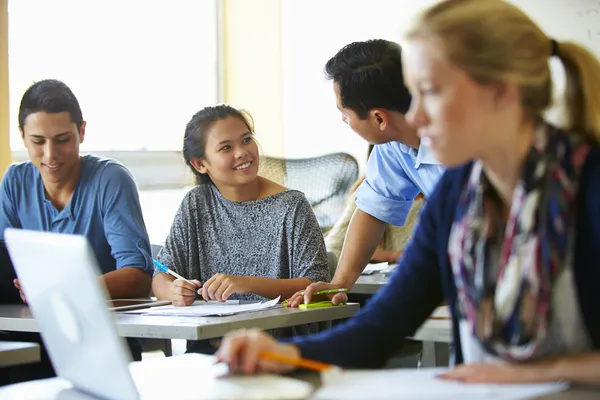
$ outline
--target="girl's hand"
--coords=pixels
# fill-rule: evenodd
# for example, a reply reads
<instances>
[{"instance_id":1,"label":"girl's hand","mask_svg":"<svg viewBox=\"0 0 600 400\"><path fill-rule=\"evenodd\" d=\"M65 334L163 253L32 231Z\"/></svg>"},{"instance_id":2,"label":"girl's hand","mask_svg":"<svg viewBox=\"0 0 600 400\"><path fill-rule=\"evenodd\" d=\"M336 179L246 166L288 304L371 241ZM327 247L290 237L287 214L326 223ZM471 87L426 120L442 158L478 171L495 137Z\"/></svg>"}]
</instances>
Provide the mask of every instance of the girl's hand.
<instances>
[{"instance_id":1,"label":"girl's hand","mask_svg":"<svg viewBox=\"0 0 600 400\"><path fill-rule=\"evenodd\" d=\"M171 290L169 298L174 306L187 306L193 304L196 298L196 291L197 287L201 286L201 282L195 280L191 281L196 285L192 285L186 281L181 279L175 279L171 284Z\"/></svg>"},{"instance_id":2,"label":"girl's hand","mask_svg":"<svg viewBox=\"0 0 600 400\"><path fill-rule=\"evenodd\" d=\"M232 294L244 294L251 293L250 284L252 277L223 274L216 274L205 282L202 288L197 291L206 301L211 300L216 300L222 302L226 301Z\"/></svg>"}]
</instances>

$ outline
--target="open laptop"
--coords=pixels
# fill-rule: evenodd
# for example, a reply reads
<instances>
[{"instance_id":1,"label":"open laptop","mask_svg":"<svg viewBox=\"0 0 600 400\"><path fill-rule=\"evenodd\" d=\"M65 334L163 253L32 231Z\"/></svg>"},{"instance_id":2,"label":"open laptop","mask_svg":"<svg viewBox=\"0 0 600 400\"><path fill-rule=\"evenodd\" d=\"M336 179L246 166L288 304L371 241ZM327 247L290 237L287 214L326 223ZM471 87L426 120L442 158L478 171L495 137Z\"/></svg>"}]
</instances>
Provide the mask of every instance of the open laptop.
<instances>
[{"instance_id":1,"label":"open laptop","mask_svg":"<svg viewBox=\"0 0 600 400\"><path fill-rule=\"evenodd\" d=\"M130 354L124 340L117 335L112 315L106 308L107 293L99 278L99 269L95 255L86 238L80 236L10 229L5 230L6 245L21 284L26 294L29 306L34 316L57 375L71 382L77 389L95 396L112 399L138 399L138 392L129 371Z\"/></svg>"},{"instance_id":2,"label":"open laptop","mask_svg":"<svg viewBox=\"0 0 600 400\"><path fill-rule=\"evenodd\" d=\"M117 333L113 314L107 308L107 290L101 282L96 257L86 238L81 236L22 230L8 228L4 231L7 248L57 375L72 385L72 389L60 382L54 385L62 392L58 397L46 396L55 399L77 399L100 398L104 399L175 398L180 400L191 399L305 398L314 390L310 384L290 378L267 374L255 377L235 376L222 378L227 369L224 364L214 365L214 357L196 354L154 359L131 363L128 349ZM28 384L42 381L14 385L6 391L0 388L0 398L25 398Z\"/></svg>"}]
</instances>

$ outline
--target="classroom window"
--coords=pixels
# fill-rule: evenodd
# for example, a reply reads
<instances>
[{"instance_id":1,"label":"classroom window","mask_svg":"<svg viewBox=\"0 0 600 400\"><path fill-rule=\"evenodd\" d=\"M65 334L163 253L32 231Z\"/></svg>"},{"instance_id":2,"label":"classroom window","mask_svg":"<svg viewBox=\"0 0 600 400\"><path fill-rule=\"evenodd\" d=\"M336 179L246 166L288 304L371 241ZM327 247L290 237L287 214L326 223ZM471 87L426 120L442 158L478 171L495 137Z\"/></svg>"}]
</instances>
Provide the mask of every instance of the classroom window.
<instances>
[{"instance_id":1,"label":"classroom window","mask_svg":"<svg viewBox=\"0 0 600 400\"><path fill-rule=\"evenodd\" d=\"M79 99L85 119L88 123L86 139L82 146L82 151L181 151L184 126L193 113L203 107L217 102L219 86L218 66L217 1L178 0L174 1L150 0L114 0L92 1L70 0L9 0L9 46L11 147L13 151L23 150L17 121L18 108L22 94L33 82L47 78L56 78L68 84Z\"/></svg>"}]
</instances>

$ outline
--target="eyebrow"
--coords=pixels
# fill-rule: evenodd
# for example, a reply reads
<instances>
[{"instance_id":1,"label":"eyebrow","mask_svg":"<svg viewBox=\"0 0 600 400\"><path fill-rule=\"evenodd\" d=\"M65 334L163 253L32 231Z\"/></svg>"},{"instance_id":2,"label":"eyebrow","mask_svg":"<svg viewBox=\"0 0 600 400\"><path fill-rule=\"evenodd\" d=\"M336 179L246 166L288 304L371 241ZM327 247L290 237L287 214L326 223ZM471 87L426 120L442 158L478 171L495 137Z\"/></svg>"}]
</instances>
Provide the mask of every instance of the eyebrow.
<instances>
[{"instance_id":1,"label":"eyebrow","mask_svg":"<svg viewBox=\"0 0 600 400\"><path fill-rule=\"evenodd\" d=\"M223 140L216 145L219 146L223 144L229 143L233 142L230 140ZM239 137L242 138L248 136L253 134L249 131L248 131L244 133Z\"/></svg>"},{"instance_id":2,"label":"eyebrow","mask_svg":"<svg viewBox=\"0 0 600 400\"><path fill-rule=\"evenodd\" d=\"M52 138L49 139L54 139L59 138L70 134L72 133L68 131L66 132L60 133L56 135ZM41 135L37 135L31 134L29 136L31 137L43 139L46 139L46 137Z\"/></svg>"}]
</instances>

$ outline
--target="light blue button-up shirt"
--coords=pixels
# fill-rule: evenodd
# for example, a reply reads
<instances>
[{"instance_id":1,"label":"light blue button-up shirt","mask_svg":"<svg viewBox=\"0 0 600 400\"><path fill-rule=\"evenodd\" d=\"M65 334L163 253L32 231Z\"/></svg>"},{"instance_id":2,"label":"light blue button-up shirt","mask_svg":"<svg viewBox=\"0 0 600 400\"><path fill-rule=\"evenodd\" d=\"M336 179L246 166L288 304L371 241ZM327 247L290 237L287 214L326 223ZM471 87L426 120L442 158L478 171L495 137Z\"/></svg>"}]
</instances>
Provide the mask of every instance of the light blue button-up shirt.
<instances>
[{"instance_id":1,"label":"light blue button-up shirt","mask_svg":"<svg viewBox=\"0 0 600 400\"><path fill-rule=\"evenodd\" d=\"M427 197L431 194L438 181L444 172L443 168L426 146L421 144L418 151L411 147L397 142L391 142L375 146L368 161L365 180L358 188L356 194L356 203L358 208L380 220L390 224L400 226L404 224L415 197L421 192Z\"/></svg>"}]
</instances>

